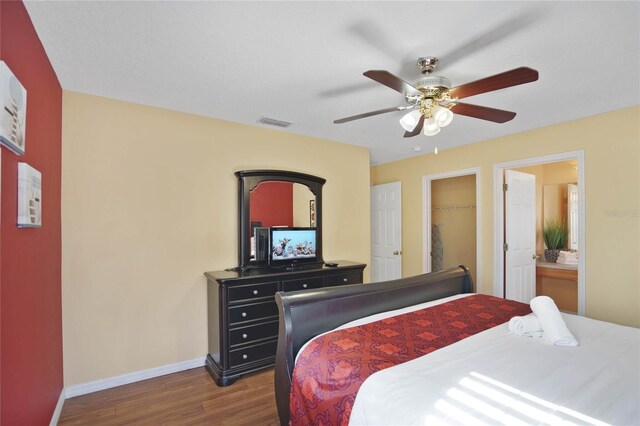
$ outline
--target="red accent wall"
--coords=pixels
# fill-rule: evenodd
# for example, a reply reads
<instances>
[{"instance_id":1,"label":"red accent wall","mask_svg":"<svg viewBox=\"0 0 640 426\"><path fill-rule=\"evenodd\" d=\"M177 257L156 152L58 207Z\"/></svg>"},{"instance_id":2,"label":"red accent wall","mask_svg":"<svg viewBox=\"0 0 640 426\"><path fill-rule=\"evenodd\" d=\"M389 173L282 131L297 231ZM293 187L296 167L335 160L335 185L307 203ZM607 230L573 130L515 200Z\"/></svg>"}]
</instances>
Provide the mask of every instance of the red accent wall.
<instances>
[{"instance_id":1,"label":"red accent wall","mask_svg":"<svg viewBox=\"0 0 640 426\"><path fill-rule=\"evenodd\" d=\"M3 146L1 171L0 244L0 422L3 426L16 425L48 425L63 387L61 295L61 155L62 89L24 6L21 1L0 1L0 55L27 90L27 118L24 156L16 156ZM42 173L42 228L20 229L16 227L17 209L17 165L19 161L27 163Z\"/></svg>"},{"instance_id":2,"label":"red accent wall","mask_svg":"<svg viewBox=\"0 0 640 426\"><path fill-rule=\"evenodd\" d=\"M263 182L256 187L250 194L250 204L251 208L250 217L250 222L261 221L263 227L280 226L293 226L293 184L289 182Z\"/></svg>"}]
</instances>

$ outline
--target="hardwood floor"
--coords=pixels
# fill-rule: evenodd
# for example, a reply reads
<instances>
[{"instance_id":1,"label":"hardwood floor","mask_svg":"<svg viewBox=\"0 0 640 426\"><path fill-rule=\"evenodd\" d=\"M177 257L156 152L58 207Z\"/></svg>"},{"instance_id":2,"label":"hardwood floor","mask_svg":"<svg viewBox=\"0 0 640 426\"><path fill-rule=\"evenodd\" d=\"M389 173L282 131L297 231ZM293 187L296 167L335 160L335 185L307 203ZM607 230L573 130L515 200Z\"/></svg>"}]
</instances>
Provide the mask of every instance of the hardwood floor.
<instances>
[{"instance_id":1,"label":"hardwood floor","mask_svg":"<svg viewBox=\"0 0 640 426\"><path fill-rule=\"evenodd\" d=\"M228 387L218 387L203 367L193 369L68 399L65 401L58 425L248 425L279 425L275 400L273 377L273 369L246 376Z\"/></svg>"}]
</instances>

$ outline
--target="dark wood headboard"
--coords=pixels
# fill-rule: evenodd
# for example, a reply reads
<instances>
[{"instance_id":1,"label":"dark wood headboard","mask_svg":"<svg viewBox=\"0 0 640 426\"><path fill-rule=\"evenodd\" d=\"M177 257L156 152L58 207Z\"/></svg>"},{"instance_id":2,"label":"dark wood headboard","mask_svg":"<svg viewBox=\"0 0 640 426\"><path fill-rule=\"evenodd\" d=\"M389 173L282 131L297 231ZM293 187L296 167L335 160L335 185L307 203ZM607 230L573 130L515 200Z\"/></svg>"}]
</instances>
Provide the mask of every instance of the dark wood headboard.
<instances>
[{"instance_id":1,"label":"dark wood headboard","mask_svg":"<svg viewBox=\"0 0 640 426\"><path fill-rule=\"evenodd\" d=\"M295 358L302 345L315 336L356 319L383 312L472 291L472 284L470 274L464 265L456 268L395 280L363 285L359 284L283 293L278 291L275 296L279 312L279 331L275 370L275 387L278 412L282 426L289 424L289 399L291 380Z\"/></svg>"}]
</instances>

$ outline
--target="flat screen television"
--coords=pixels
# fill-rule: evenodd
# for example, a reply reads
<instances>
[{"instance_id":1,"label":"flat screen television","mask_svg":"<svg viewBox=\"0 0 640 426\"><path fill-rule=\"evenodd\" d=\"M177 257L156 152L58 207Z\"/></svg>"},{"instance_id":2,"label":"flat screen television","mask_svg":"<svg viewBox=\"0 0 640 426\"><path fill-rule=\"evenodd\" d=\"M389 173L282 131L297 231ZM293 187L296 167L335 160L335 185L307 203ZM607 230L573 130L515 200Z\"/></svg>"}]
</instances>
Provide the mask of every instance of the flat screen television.
<instances>
[{"instance_id":1,"label":"flat screen television","mask_svg":"<svg viewBox=\"0 0 640 426\"><path fill-rule=\"evenodd\" d=\"M318 262L316 249L317 247L316 241L317 233L316 228L304 228L300 227L284 228L276 228L270 228L270 237L271 247L270 262L272 266L287 266L302 262Z\"/></svg>"}]
</instances>

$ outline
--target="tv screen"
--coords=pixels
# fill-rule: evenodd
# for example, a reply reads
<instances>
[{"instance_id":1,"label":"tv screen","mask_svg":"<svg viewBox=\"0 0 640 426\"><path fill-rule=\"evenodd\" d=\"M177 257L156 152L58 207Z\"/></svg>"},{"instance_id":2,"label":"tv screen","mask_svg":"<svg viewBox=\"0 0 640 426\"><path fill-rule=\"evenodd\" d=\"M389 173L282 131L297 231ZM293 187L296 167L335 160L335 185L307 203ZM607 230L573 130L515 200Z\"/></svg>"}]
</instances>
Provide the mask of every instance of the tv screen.
<instances>
[{"instance_id":1,"label":"tv screen","mask_svg":"<svg viewBox=\"0 0 640 426\"><path fill-rule=\"evenodd\" d=\"M271 228L270 238L271 244L271 259L273 263L283 262L283 264L304 261L312 261L316 259L316 228Z\"/></svg>"}]
</instances>

